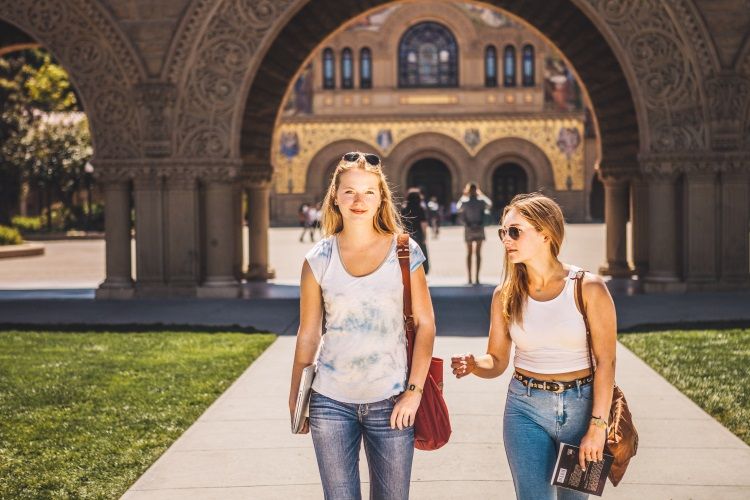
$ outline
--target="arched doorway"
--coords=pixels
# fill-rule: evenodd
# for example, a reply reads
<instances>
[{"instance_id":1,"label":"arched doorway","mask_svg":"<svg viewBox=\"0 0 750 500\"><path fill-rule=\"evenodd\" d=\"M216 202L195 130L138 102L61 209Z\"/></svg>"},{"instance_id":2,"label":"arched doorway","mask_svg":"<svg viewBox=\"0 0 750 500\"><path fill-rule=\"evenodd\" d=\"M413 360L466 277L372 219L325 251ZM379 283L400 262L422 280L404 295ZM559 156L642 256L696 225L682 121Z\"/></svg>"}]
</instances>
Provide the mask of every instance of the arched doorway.
<instances>
[{"instance_id":1,"label":"arched doorway","mask_svg":"<svg viewBox=\"0 0 750 500\"><path fill-rule=\"evenodd\" d=\"M436 197L440 205L444 207L450 204L451 198L452 176L447 166L440 160L433 158L425 158L415 162L410 168L407 175L407 188L419 187L423 194L426 200Z\"/></svg>"},{"instance_id":2,"label":"arched doorway","mask_svg":"<svg viewBox=\"0 0 750 500\"><path fill-rule=\"evenodd\" d=\"M509 203L515 195L522 193L528 192L528 178L526 173L522 167L516 163L509 162L499 165L493 173L492 180L492 189L493 219L497 220L502 213L503 208Z\"/></svg>"}]
</instances>

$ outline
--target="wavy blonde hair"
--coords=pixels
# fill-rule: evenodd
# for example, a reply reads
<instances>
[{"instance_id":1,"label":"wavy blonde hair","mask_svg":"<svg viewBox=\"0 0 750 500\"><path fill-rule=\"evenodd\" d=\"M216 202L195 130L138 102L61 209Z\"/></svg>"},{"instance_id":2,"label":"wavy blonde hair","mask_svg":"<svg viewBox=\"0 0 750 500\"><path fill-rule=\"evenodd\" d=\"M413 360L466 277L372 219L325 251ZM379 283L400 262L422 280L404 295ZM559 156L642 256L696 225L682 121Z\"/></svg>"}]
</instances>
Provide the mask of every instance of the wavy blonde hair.
<instances>
[{"instance_id":1,"label":"wavy blonde hair","mask_svg":"<svg viewBox=\"0 0 750 500\"><path fill-rule=\"evenodd\" d=\"M501 225L509 211L515 209L529 224L549 238L550 244L550 252L554 259L558 257L564 236L564 217L560 206L552 199L538 192L516 195L504 209L501 220ZM525 264L521 263L515 264L509 261L506 249L505 257L504 276L501 291L501 299L503 316L508 327L514 323L521 325L523 321L523 311L529 294L528 279L528 273Z\"/></svg>"},{"instance_id":2,"label":"wavy blonde hair","mask_svg":"<svg viewBox=\"0 0 750 500\"><path fill-rule=\"evenodd\" d=\"M334 172L323 202L321 222L323 232L325 236L337 234L343 229L343 218L339 209L334 203L340 183L340 178L343 173L356 168L375 174L378 178L381 202L373 221L373 227L379 234L398 234L404 232L400 214L394 203L392 193L382 169L382 163L377 166L373 166L365 160L364 153L358 152L360 156L354 161L346 161L342 156Z\"/></svg>"}]
</instances>

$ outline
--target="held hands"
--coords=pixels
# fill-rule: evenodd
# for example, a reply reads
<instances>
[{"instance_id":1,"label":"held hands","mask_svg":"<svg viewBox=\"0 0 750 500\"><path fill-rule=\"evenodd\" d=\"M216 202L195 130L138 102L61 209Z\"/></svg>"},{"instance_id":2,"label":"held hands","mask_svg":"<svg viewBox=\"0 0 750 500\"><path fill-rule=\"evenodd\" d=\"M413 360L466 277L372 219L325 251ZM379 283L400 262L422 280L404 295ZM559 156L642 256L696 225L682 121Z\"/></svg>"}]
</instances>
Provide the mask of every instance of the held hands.
<instances>
[{"instance_id":1,"label":"held hands","mask_svg":"<svg viewBox=\"0 0 750 500\"><path fill-rule=\"evenodd\" d=\"M418 391L407 390L398 397L390 418L390 428L402 430L414 424L416 412L420 404L422 395Z\"/></svg>"},{"instance_id":2,"label":"held hands","mask_svg":"<svg viewBox=\"0 0 750 500\"><path fill-rule=\"evenodd\" d=\"M579 461L579 465L585 470L587 462L598 462L603 460L603 454L606 441L607 433L606 429L603 429L594 425L590 425L589 429L582 439L580 444Z\"/></svg>"},{"instance_id":3,"label":"held hands","mask_svg":"<svg viewBox=\"0 0 750 500\"><path fill-rule=\"evenodd\" d=\"M477 365L474 355L470 353L467 353L462 355L455 355L451 357L451 366L453 374L459 379L472 373L476 369Z\"/></svg>"}]
</instances>

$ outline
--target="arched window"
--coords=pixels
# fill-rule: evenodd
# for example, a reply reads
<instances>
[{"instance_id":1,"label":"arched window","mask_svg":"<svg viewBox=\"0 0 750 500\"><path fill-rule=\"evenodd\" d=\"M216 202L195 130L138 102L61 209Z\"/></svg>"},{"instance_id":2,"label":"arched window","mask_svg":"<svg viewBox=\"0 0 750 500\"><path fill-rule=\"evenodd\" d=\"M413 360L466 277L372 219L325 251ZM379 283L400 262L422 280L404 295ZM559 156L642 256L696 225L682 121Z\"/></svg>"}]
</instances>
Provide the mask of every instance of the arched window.
<instances>
[{"instance_id":1,"label":"arched window","mask_svg":"<svg viewBox=\"0 0 750 500\"><path fill-rule=\"evenodd\" d=\"M524 87L533 87L535 84L535 66L534 47L529 44L523 47L522 60L522 83Z\"/></svg>"},{"instance_id":2,"label":"arched window","mask_svg":"<svg viewBox=\"0 0 750 500\"><path fill-rule=\"evenodd\" d=\"M515 47L509 45L504 48L504 86L508 87L512 87L516 86L516 52Z\"/></svg>"},{"instance_id":3,"label":"arched window","mask_svg":"<svg viewBox=\"0 0 750 500\"><path fill-rule=\"evenodd\" d=\"M371 50L366 47L360 50L360 88L367 89L372 88L372 65Z\"/></svg>"},{"instance_id":4,"label":"arched window","mask_svg":"<svg viewBox=\"0 0 750 500\"><path fill-rule=\"evenodd\" d=\"M399 45L399 87L456 87L458 83L458 48L455 38L448 28L436 22L424 22L415 25L408 29L401 38Z\"/></svg>"},{"instance_id":5,"label":"arched window","mask_svg":"<svg viewBox=\"0 0 750 500\"><path fill-rule=\"evenodd\" d=\"M343 48L341 56L341 87L344 89L353 89L353 61L352 50L349 48Z\"/></svg>"},{"instance_id":6,"label":"arched window","mask_svg":"<svg viewBox=\"0 0 750 500\"><path fill-rule=\"evenodd\" d=\"M497 87L497 53L494 46L487 46L485 52L485 87Z\"/></svg>"},{"instance_id":7,"label":"arched window","mask_svg":"<svg viewBox=\"0 0 750 500\"><path fill-rule=\"evenodd\" d=\"M323 52L323 89L331 89L335 88L335 69L334 54L332 48L326 48Z\"/></svg>"}]
</instances>

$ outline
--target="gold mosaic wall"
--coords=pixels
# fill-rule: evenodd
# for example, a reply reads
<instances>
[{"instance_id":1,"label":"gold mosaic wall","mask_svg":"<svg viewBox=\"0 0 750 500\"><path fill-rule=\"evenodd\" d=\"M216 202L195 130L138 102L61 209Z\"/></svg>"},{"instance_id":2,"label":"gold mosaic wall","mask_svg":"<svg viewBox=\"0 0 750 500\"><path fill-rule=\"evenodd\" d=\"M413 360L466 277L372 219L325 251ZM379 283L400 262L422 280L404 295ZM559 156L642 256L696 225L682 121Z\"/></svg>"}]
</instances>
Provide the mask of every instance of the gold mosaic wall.
<instances>
[{"instance_id":1,"label":"gold mosaic wall","mask_svg":"<svg viewBox=\"0 0 750 500\"><path fill-rule=\"evenodd\" d=\"M470 156L474 156L486 145L499 139L514 137L526 140L534 144L548 157L554 173L555 190L582 190L584 186L584 125L581 119L540 119L459 120L421 120L349 122L313 121L280 123L276 128L273 143L272 161L275 173L274 179L276 192L281 194L304 193L308 166L313 157L328 144L341 140L357 140L368 144L384 158L401 142L414 135L427 132L443 134L457 141L465 147ZM390 140L383 140L386 131L390 131Z\"/></svg>"}]
</instances>

